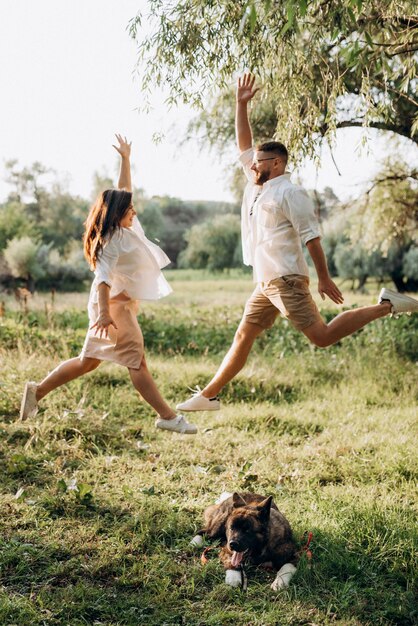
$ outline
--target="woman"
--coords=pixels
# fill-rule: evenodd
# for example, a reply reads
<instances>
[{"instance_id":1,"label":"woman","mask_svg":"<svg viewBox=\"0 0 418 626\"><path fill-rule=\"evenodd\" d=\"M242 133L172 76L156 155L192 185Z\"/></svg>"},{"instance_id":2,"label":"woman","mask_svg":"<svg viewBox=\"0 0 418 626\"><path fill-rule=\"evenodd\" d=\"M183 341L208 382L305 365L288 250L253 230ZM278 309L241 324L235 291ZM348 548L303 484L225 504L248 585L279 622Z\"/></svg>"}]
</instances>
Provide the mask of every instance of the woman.
<instances>
[{"instance_id":1,"label":"woman","mask_svg":"<svg viewBox=\"0 0 418 626\"><path fill-rule=\"evenodd\" d=\"M177 414L163 399L147 367L142 334L136 317L139 299L155 300L167 295L172 291L160 270L171 261L161 249L146 238L137 218L132 202L130 159L131 144L117 134L118 145L114 147L122 157L118 189L108 189L101 194L91 209L85 224L84 243L85 255L95 276L91 289L88 307L90 324L80 356L63 362L40 383L28 382L25 387L20 414L21 420L36 415L39 401L54 389L97 368L104 359L127 367L133 384L140 394L155 410L159 416L155 423L157 428L188 434L196 434L196 426L187 422L183 415Z\"/></svg>"}]
</instances>

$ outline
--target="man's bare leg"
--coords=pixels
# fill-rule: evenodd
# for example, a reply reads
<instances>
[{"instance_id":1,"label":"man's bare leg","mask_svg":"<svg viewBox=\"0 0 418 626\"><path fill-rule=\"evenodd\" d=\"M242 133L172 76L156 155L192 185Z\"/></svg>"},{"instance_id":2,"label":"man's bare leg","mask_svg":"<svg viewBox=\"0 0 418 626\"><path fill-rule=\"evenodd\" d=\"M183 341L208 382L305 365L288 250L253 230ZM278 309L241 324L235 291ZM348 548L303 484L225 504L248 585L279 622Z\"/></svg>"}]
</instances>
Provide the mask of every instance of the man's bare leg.
<instances>
[{"instance_id":1,"label":"man's bare leg","mask_svg":"<svg viewBox=\"0 0 418 626\"><path fill-rule=\"evenodd\" d=\"M202 391L202 395L207 398L215 397L227 383L231 381L244 366L255 339L265 330L257 324L241 321L235 335L234 340L230 348L214 377Z\"/></svg>"},{"instance_id":2,"label":"man's bare leg","mask_svg":"<svg viewBox=\"0 0 418 626\"><path fill-rule=\"evenodd\" d=\"M326 325L323 321L315 323L302 331L312 343L320 347L326 347L353 333L373 321L391 313L391 305L388 301L379 304L343 312ZM207 398L215 397L227 383L231 381L244 366L254 341L265 330L258 325L242 321L238 329L231 347L214 377L202 391L202 395Z\"/></svg>"},{"instance_id":3,"label":"man's bare leg","mask_svg":"<svg viewBox=\"0 0 418 626\"><path fill-rule=\"evenodd\" d=\"M319 321L302 330L308 339L318 347L327 347L337 342L344 337L352 334L374 320L384 317L391 313L392 306L390 302L385 301L380 304L344 311L327 324L323 321Z\"/></svg>"}]
</instances>

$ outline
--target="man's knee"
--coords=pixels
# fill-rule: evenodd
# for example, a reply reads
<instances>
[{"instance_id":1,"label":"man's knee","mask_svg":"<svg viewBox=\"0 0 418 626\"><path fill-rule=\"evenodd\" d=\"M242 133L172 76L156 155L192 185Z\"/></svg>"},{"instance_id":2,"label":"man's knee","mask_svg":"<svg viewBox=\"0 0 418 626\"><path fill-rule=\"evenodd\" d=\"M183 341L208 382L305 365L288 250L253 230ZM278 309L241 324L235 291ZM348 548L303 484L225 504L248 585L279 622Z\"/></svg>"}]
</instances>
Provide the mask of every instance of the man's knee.
<instances>
[{"instance_id":1,"label":"man's knee","mask_svg":"<svg viewBox=\"0 0 418 626\"><path fill-rule=\"evenodd\" d=\"M252 324L247 322L240 325L235 333L234 342L237 343L246 343L250 341L254 341L257 336L262 333L264 329L260 326L256 324Z\"/></svg>"},{"instance_id":2,"label":"man's knee","mask_svg":"<svg viewBox=\"0 0 418 626\"><path fill-rule=\"evenodd\" d=\"M317 347L321 348L325 348L329 346L330 345L330 341L324 337L321 336L321 337L310 338L311 343L312 343Z\"/></svg>"},{"instance_id":3,"label":"man's knee","mask_svg":"<svg viewBox=\"0 0 418 626\"><path fill-rule=\"evenodd\" d=\"M331 343L328 333L328 327L324 324L322 325L315 323L302 331L312 344L313 344L317 347L322 348L328 347Z\"/></svg>"}]
</instances>

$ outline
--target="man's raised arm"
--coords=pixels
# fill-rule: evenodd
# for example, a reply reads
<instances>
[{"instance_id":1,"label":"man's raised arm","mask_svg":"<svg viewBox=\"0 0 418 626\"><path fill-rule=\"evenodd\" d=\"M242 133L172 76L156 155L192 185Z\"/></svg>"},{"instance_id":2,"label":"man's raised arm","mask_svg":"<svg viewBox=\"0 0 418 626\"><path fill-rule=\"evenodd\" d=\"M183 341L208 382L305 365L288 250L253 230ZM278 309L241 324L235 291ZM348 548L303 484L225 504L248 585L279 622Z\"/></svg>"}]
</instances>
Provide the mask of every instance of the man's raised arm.
<instances>
[{"instance_id":1,"label":"man's raised arm","mask_svg":"<svg viewBox=\"0 0 418 626\"><path fill-rule=\"evenodd\" d=\"M247 107L248 103L259 89L258 87L254 89L255 77L250 74L244 74L243 77L238 78L236 97L236 138L238 147L241 153L252 147L252 133L248 115Z\"/></svg>"}]
</instances>

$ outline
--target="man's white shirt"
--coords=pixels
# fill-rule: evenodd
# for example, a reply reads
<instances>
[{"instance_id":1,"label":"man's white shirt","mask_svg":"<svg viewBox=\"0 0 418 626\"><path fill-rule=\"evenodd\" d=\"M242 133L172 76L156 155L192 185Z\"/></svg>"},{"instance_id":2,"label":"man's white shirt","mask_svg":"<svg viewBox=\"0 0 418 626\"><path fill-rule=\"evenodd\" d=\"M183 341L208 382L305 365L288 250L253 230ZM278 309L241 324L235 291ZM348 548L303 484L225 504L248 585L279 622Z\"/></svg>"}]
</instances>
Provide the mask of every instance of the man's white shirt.
<instances>
[{"instance_id":1,"label":"man's white shirt","mask_svg":"<svg viewBox=\"0 0 418 626\"><path fill-rule=\"evenodd\" d=\"M313 203L303 188L290 182L290 174L287 173L267 181L262 187L254 184L254 175L251 169L255 149L251 148L243 152L239 157L248 181L244 193L241 216L243 258L244 264L253 266L254 282L267 282L275 278L291 274L309 275L308 267L302 251L302 245L320 236L319 225Z\"/></svg>"}]
</instances>

